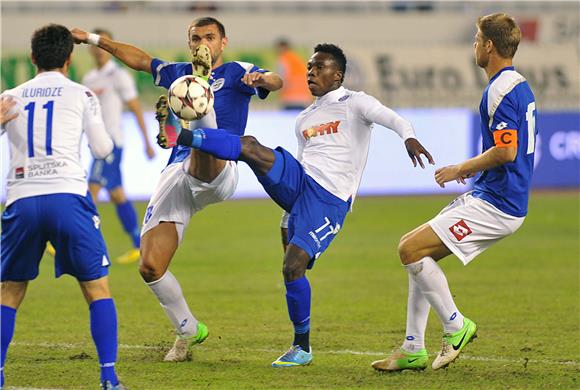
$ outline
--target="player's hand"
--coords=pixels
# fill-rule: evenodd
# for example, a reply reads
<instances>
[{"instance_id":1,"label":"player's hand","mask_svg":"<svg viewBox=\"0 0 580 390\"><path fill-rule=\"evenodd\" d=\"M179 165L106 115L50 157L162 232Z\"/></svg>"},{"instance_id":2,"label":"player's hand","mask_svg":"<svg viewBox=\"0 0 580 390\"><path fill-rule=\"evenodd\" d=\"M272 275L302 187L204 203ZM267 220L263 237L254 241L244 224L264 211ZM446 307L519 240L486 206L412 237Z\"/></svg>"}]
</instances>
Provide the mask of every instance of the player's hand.
<instances>
[{"instance_id":1,"label":"player's hand","mask_svg":"<svg viewBox=\"0 0 580 390\"><path fill-rule=\"evenodd\" d=\"M405 146L408 154L415 168L417 166L417 162L424 170L425 166L420 155L423 154L430 164L434 165L435 163L431 155L421 144L416 138L410 138L405 141Z\"/></svg>"},{"instance_id":2,"label":"player's hand","mask_svg":"<svg viewBox=\"0 0 580 390\"><path fill-rule=\"evenodd\" d=\"M147 158L150 160L154 158L156 154L154 148L149 144L146 145L146 150L145 150Z\"/></svg>"},{"instance_id":3,"label":"player's hand","mask_svg":"<svg viewBox=\"0 0 580 390\"><path fill-rule=\"evenodd\" d=\"M10 110L15 106L16 102L12 97L6 96L2 96L0 99L0 124L3 125L18 116L18 112L9 114Z\"/></svg>"},{"instance_id":4,"label":"player's hand","mask_svg":"<svg viewBox=\"0 0 580 390\"><path fill-rule=\"evenodd\" d=\"M461 174L459 165L451 165L444 167L440 168L435 171L435 181L439 184L441 188L445 188L445 183L455 180L459 182L465 183L464 179L466 176Z\"/></svg>"},{"instance_id":5,"label":"player's hand","mask_svg":"<svg viewBox=\"0 0 580 390\"><path fill-rule=\"evenodd\" d=\"M259 72L254 72L250 73L247 73L243 76L241 80L242 82L250 87L256 88L265 86L265 82L266 83L264 74Z\"/></svg>"},{"instance_id":6,"label":"player's hand","mask_svg":"<svg viewBox=\"0 0 580 390\"><path fill-rule=\"evenodd\" d=\"M74 28L70 30L70 31L73 37L74 42L77 44L83 43L87 43L88 36L88 32L81 30L77 28Z\"/></svg>"}]
</instances>

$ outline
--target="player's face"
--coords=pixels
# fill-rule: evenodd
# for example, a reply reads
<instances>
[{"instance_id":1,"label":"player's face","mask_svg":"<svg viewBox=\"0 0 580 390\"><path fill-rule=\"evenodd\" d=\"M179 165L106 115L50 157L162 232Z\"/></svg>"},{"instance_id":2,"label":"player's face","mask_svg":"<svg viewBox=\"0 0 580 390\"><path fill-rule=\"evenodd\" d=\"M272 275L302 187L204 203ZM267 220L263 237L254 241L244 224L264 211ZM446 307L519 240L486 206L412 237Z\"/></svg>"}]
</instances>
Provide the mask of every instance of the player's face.
<instances>
[{"instance_id":1,"label":"player's face","mask_svg":"<svg viewBox=\"0 0 580 390\"><path fill-rule=\"evenodd\" d=\"M484 68L488 65L489 61L489 54L486 48L488 41L486 41L483 35L479 29L475 36L474 47L476 64L482 68Z\"/></svg>"},{"instance_id":2,"label":"player's face","mask_svg":"<svg viewBox=\"0 0 580 390\"><path fill-rule=\"evenodd\" d=\"M307 64L307 77L309 90L313 96L319 97L324 95L327 93L340 87L343 73L339 70L335 61L331 54L322 52L318 52L313 54Z\"/></svg>"},{"instance_id":3,"label":"player's face","mask_svg":"<svg viewBox=\"0 0 580 390\"><path fill-rule=\"evenodd\" d=\"M199 45L203 44L207 46L210 50L214 67L221 65L222 61L221 57L224 49L227 43L227 37L222 37L217 25L214 24L200 27L195 26L190 28L189 35L189 46L192 53Z\"/></svg>"}]
</instances>

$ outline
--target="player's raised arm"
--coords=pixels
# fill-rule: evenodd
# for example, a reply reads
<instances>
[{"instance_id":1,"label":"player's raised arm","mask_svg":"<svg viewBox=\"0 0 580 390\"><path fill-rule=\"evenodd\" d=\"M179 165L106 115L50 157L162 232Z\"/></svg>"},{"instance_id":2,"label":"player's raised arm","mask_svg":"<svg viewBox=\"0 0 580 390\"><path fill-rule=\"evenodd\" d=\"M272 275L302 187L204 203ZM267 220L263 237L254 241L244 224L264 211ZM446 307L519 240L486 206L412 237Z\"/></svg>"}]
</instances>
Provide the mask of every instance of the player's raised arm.
<instances>
[{"instance_id":1,"label":"player's raised arm","mask_svg":"<svg viewBox=\"0 0 580 390\"><path fill-rule=\"evenodd\" d=\"M275 91L283 87L283 83L282 79L277 73L271 72L250 72L252 73L247 73L242 77L242 82L247 85L254 88L263 88L269 91Z\"/></svg>"},{"instance_id":2,"label":"player's raised arm","mask_svg":"<svg viewBox=\"0 0 580 390\"><path fill-rule=\"evenodd\" d=\"M396 132L404 141L407 152L415 168L418 162L423 169L425 166L420 155L424 155L430 164L434 166L434 161L430 153L418 141L411 123L392 110L382 104L375 98L366 94L360 97L359 108L362 112L365 118L370 122L379 124Z\"/></svg>"},{"instance_id":3,"label":"player's raised arm","mask_svg":"<svg viewBox=\"0 0 580 390\"><path fill-rule=\"evenodd\" d=\"M126 65L135 70L151 73L151 62L153 58L151 55L134 46L109 39L109 38L75 28L72 28L71 32L76 43L83 43L96 45L110 53Z\"/></svg>"}]
</instances>

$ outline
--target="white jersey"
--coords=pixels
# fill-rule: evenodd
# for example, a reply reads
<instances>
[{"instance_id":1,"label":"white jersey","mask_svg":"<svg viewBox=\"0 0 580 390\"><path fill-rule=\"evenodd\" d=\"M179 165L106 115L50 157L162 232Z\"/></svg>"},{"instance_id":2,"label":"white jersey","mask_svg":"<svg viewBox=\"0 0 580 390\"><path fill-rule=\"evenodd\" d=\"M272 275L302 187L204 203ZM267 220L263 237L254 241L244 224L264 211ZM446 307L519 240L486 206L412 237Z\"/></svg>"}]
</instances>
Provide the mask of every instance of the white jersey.
<instances>
[{"instance_id":1,"label":"white jersey","mask_svg":"<svg viewBox=\"0 0 580 390\"><path fill-rule=\"evenodd\" d=\"M341 87L315 100L313 104L300 113L296 121L295 131L298 142L298 158L308 175L328 191L345 201L352 197L353 201L359 186L367 159L371 136L372 124L376 123L396 131L404 140L415 137L414 130L409 122L390 109L381 104L377 99L362 92L354 92Z\"/></svg>"},{"instance_id":2,"label":"white jersey","mask_svg":"<svg viewBox=\"0 0 580 390\"><path fill-rule=\"evenodd\" d=\"M94 69L87 73L83 78L82 83L91 89L99 99L101 105L105 126L112 138L116 146L121 147L123 144L123 140L121 124L123 108L124 103L137 98L137 92L134 80L128 72L111 59L101 69Z\"/></svg>"},{"instance_id":3,"label":"white jersey","mask_svg":"<svg viewBox=\"0 0 580 390\"><path fill-rule=\"evenodd\" d=\"M94 156L98 158L105 158L112 150L113 144L104 127L98 100L89 89L70 80L60 72L42 72L34 78L2 94L11 96L17 103L9 113L17 112L19 116L2 126L1 133L7 132L10 151L10 168L7 179L7 206L20 198L57 193L71 193L85 196L88 190L85 172L81 163L80 151L83 129L87 134L89 145Z\"/></svg>"}]
</instances>

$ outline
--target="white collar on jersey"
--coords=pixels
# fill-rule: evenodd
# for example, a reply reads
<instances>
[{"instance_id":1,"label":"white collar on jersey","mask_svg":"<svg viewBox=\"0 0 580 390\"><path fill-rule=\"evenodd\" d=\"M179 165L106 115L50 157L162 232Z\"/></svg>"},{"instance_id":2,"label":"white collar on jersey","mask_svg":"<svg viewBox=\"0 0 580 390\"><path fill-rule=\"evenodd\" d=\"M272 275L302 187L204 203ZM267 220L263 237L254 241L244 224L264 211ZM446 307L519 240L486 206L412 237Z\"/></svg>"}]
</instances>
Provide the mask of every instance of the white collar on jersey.
<instances>
[{"instance_id":1,"label":"white collar on jersey","mask_svg":"<svg viewBox=\"0 0 580 390\"><path fill-rule=\"evenodd\" d=\"M329 92L322 96L316 98L314 104L315 106L319 106L323 104L336 101L340 98L346 94L346 89L342 86L337 89Z\"/></svg>"},{"instance_id":2,"label":"white collar on jersey","mask_svg":"<svg viewBox=\"0 0 580 390\"><path fill-rule=\"evenodd\" d=\"M67 78L61 72L57 71L44 71L40 73L39 73L34 77L36 78L41 77L58 76Z\"/></svg>"}]
</instances>

